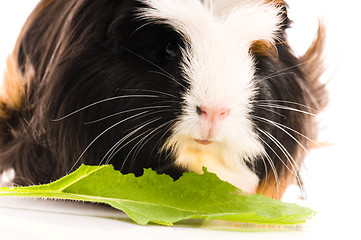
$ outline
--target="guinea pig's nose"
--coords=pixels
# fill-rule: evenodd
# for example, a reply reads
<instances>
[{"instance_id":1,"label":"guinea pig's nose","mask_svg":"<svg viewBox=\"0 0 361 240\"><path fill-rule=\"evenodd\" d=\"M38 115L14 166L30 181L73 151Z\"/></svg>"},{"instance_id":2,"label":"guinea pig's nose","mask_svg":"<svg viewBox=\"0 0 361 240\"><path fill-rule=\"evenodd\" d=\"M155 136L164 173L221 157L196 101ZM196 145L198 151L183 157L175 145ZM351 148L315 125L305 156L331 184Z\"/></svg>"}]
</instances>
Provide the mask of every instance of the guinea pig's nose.
<instances>
[{"instance_id":1,"label":"guinea pig's nose","mask_svg":"<svg viewBox=\"0 0 361 240\"><path fill-rule=\"evenodd\" d=\"M225 119L228 115L229 113L229 109L227 108L206 107L204 106L197 106L196 109L197 113L202 119L207 120L213 122L221 121Z\"/></svg>"}]
</instances>

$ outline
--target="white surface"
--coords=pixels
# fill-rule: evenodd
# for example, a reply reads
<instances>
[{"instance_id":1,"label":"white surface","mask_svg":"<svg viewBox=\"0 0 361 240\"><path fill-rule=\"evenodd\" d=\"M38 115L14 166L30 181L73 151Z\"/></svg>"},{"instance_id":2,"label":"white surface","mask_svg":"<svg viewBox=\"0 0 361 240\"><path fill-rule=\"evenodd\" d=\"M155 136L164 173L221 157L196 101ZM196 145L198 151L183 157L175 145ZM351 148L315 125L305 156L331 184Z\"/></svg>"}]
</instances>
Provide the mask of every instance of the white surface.
<instances>
[{"instance_id":1,"label":"white surface","mask_svg":"<svg viewBox=\"0 0 361 240\"><path fill-rule=\"evenodd\" d=\"M361 37L359 26L361 21L359 1L347 0L342 1L330 0L289 0L291 16L295 21L294 30L289 32L291 41L298 52L304 51L311 41L316 30L317 17L322 17L327 25L328 43L327 47L328 69L325 80L332 76L329 86L331 102L328 109L322 116L322 125L324 129L320 139L332 143L330 146L312 151L307 160L306 187L308 197L305 201L297 199L299 192L291 187L283 200L295 202L311 207L320 213L301 228L271 229L257 228L246 225L234 225L231 229L240 231L218 231L214 229L226 227L224 223L214 222L207 224L200 222L185 222L174 227L148 226L137 226L121 213L105 207L76 203L36 200L0 198L0 239L123 239L139 237L146 239L194 239L198 238L223 239L324 239L331 237L350 239L361 239L359 232L361 210L359 196L361 158L359 154L361 132L360 127L360 94L361 82L359 70L361 52L359 44ZM0 69L3 69L5 57L11 50L23 22L37 1L31 0L0 1Z\"/></svg>"}]
</instances>

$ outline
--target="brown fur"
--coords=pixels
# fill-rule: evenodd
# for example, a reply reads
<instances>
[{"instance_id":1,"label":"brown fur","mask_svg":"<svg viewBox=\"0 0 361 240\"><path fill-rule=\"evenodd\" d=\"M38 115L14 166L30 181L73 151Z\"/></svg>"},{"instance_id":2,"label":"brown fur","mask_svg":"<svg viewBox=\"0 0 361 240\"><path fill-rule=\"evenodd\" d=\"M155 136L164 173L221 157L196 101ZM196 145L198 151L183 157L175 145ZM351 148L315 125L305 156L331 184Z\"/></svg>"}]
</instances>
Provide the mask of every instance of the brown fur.
<instances>
[{"instance_id":1,"label":"brown fur","mask_svg":"<svg viewBox=\"0 0 361 240\"><path fill-rule=\"evenodd\" d=\"M312 84L313 88L313 94L314 98L312 102L313 108L319 111L324 109L328 102L328 94L324 84L318 81L324 71L323 64L324 59L323 58L323 53L325 42L326 32L324 24L320 20L318 29L317 38L313 42L311 46L308 50L300 59L302 63L305 63L301 67L306 74L309 78L309 80Z\"/></svg>"},{"instance_id":2,"label":"brown fur","mask_svg":"<svg viewBox=\"0 0 361 240\"><path fill-rule=\"evenodd\" d=\"M23 75L17 66L16 61L12 55L10 55L7 60L6 68L4 73L2 91L0 95L0 119L5 120L9 117L11 111L20 111L23 103L25 92L25 87L29 79L31 79L34 73L32 69L27 69L26 74Z\"/></svg>"},{"instance_id":3,"label":"brown fur","mask_svg":"<svg viewBox=\"0 0 361 240\"><path fill-rule=\"evenodd\" d=\"M30 84L31 80L34 76L34 71L30 65L24 66L25 72L26 73L22 73L18 65L17 61L17 57L19 53L21 41L22 41L25 34L30 25L37 16L50 4L55 0L49 0L45 1L41 1L38 5L28 18L23 27L19 35L12 54L8 56L6 64L6 68L4 72L3 79L3 85L0 94L0 121L9 118L12 111L20 111L25 97L26 85Z\"/></svg>"},{"instance_id":4,"label":"brown fur","mask_svg":"<svg viewBox=\"0 0 361 240\"><path fill-rule=\"evenodd\" d=\"M256 55L266 56L273 57L277 57L277 50L274 44L270 42L266 41L259 40L254 42L253 42L250 48L250 53Z\"/></svg>"}]
</instances>

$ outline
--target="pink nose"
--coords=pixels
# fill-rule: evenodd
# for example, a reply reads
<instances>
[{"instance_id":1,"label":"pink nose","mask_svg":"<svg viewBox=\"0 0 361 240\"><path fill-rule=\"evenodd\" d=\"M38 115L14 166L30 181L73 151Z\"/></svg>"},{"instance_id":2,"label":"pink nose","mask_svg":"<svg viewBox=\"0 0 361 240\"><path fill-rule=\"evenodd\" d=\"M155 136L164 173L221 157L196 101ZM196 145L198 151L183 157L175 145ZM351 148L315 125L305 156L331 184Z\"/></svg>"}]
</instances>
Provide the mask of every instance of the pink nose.
<instances>
[{"instance_id":1,"label":"pink nose","mask_svg":"<svg viewBox=\"0 0 361 240\"><path fill-rule=\"evenodd\" d=\"M225 119L228 115L229 113L229 109L225 108L214 108L208 107L198 106L196 110L197 110L197 114L202 118L209 121L214 122L221 121Z\"/></svg>"}]
</instances>

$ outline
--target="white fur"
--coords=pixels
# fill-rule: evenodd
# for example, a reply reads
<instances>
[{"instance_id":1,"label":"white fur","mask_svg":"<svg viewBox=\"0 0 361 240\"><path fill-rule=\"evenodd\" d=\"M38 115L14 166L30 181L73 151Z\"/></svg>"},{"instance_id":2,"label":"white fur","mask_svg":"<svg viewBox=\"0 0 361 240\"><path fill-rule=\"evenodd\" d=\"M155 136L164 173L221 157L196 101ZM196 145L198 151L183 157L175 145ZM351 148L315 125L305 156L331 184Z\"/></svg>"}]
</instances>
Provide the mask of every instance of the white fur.
<instances>
[{"instance_id":1,"label":"white fur","mask_svg":"<svg viewBox=\"0 0 361 240\"><path fill-rule=\"evenodd\" d=\"M250 117L252 104L251 100L255 95L256 89L254 83L254 61L248 52L252 42L259 40L274 41L275 33L279 28L280 19L279 14L280 9L272 5L257 0L206 0L202 2L198 0L142 0L150 7L142 13L143 17L168 23L180 32L191 45L183 50L183 62L182 67L184 76L190 84L190 89L184 96L184 103L183 114L174 128L172 136L164 147L173 150L177 158L176 163L180 166L195 172L202 172L202 166L206 166L208 170L215 173L222 179L230 182L246 192L254 193L259 183L257 176L246 166L245 161L252 161L258 156L264 154L265 150L256 133ZM205 146L196 143L193 139L205 139L201 132L202 121L196 111L196 106L203 106L230 109L229 114L225 120L215 123L215 133L211 140L212 144Z\"/></svg>"}]
</instances>

